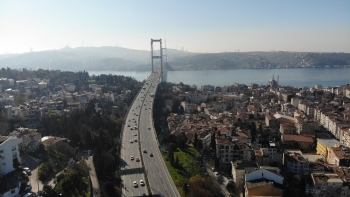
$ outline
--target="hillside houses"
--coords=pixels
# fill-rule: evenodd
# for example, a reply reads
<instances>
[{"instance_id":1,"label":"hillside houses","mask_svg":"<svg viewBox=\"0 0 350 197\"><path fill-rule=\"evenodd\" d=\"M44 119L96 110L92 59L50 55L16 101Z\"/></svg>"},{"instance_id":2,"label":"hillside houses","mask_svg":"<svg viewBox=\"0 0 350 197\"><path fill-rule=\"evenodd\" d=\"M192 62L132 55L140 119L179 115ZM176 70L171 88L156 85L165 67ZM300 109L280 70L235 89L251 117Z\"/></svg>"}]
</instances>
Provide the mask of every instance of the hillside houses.
<instances>
[{"instance_id":1,"label":"hillside houses","mask_svg":"<svg viewBox=\"0 0 350 197\"><path fill-rule=\"evenodd\" d=\"M215 142L217 163L216 168L222 171L231 171L238 166L237 161L251 162L256 166L284 166L286 171L300 176L304 178L310 177L312 173L337 166L349 167L350 155L348 148L350 144L350 101L349 97L350 91L349 85L345 84L336 88L323 88L319 85L315 88L300 88L272 86L244 86L240 84L233 84L232 86L220 87L215 87L213 92L212 87L203 86L203 91L181 93L181 89L177 89L180 98L186 100L181 103L184 109L182 114L168 114L168 129L172 134L177 135L182 132L187 135L189 145L195 132L204 136L215 136ZM263 185L270 188L273 192L268 194L280 196L283 189L276 182L267 181L256 184L249 183L249 181L243 179L235 181L238 186L246 188L246 195L254 195L263 194L263 190L258 188ZM341 185L345 185L347 181L342 181ZM310 183L306 193L312 187ZM339 187L347 192L347 188ZM312 185L318 185L317 181ZM325 163L320 163L321 159ZM336 170L334 173L339 174Z\"/></svg>"}]
</instances>

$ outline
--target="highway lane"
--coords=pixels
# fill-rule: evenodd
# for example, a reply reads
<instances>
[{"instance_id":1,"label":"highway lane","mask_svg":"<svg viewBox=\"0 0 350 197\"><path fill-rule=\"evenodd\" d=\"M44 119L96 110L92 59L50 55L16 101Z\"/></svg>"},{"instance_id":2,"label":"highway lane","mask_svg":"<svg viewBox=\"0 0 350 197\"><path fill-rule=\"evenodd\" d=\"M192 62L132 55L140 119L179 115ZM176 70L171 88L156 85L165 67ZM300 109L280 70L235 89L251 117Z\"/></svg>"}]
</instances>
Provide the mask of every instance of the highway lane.
<instances>
[{"instance_id":1,"label":"highway lane","mask_svg":"<svg viewBox=\"0 0 350 197\"><path fill-rule=\"evenodd\" d=\"M142 153L147 176L150 186L152 194L157 194L161 196L180 196L174 183L171 178L169 173L165 165L161 154L159 150L158 144L153 125L153 119L152 115L153 105L153 97L151 96L151 92L154 96L156 90L156 86L158 82L158 77L150 86L149 90L145 99L144 105L140 115L140 139L141 149L145 149L148 153ZM152 152L153 157L149 156Z\"/></svg>"},{"instance_id":2,"label":"highway lane","mask_svg":"<svg viewBox=\"0 0 350 197\"><path fill-rule=\"evenodd\" d=\"M142 158L150 188L153 195L162 196L169 196L173 197L180 196L174 183L171 178L169 173L166 167L159 149L158 144L153 125L153 116L152 118L153 103L154 99L151 94L155 95L156 88L160 78L160 73L152 73L147 80L142 89L137 96L134 101L125 120L122 140L121 159L121 169L132 169L141 167L142 163L129 160L131 156ZM147 192L146 187L140 187L134 188L131 183L136 180L139 184L140 179L145 180L145 173L134 173L122 176L124 186L122 191L124 196L141 196ZM130 139L137 138L138 142L130 143ZM134 120L137 124L137 130L131 130L135 125ZM141 153L142 149L146 149L148 153ZM152 158L149 153L154 153ZM137 136L133 136L135 132L137 132Z\"/></svg>"},{"instance_id":3,"label":"highway lane","mask_svg":"<svg viewBox=\"0 0 350 197\"><path fill-rule=\"evenodd\" d=\"M142 166L141 157L139 147L139 116L141 108L142 102L142 98L144 90L140 90L142 91L137 95L126 117L124 125L122 138L121 140L122 144L121 151L120 168L121 170L130 169L141 168ZM123 181L123 185L122 192L123 196L141 196L144 194L148 195L147 186L140 186L139 183L140 180L144 180L146 183L144 173L134 172L133 173L121 176L121 178ZM137 181L139 187L133 187L132 182ZM140 158L140 162L136 162L136 157ZM131 160L130 156L133 156L135 159ZM137 129L135 130L134 126L137 126ZM134 141L135 138L137 139L137 142ZM134 142L131 143L130 140ZM138 134L135 136L134 134Z\"/></svg>"},{"instance_id":4,"label":"highway lane","mask_svg":"<svg viewBox=\"0 0 350 197\"><path fill-rule=\"evenodd\" d=\"M147 191L147 187L146 185L142 186L140 184L140 180L143 180L145 183L145 177L143 173L138 173L140 174L134 174L122 176L121 178L123 181L122 193L123 195L121 196L144 196L148 194ZM136 181L137 183L137 187L134 187L133 185L133 181Z\"/></svg>"}]
</instances>

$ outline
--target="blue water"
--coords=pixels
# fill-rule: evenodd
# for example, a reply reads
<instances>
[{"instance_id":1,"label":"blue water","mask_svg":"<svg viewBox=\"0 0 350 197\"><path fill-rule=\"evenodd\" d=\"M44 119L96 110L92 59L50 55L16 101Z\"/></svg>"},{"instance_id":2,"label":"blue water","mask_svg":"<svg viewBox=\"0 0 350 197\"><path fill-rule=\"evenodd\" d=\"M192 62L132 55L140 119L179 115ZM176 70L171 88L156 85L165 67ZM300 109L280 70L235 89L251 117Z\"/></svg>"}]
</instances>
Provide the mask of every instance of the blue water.
<instances>
[{"instance_id":1,"label":"blue water","mask_svg":"<svg viewBox=\"0 0 350 197\"><path fill-rule=\"evenodd\" d=\"M199 86L208 84L216 86L222 86L229 85L233 83L239 83L248 85L254 83L261 85L267 85L269 80L274 76L275 81L279 75L279 84L287 86L288 85L296 87L313 87L317 84L321 84L323 87L332 86L338 86L346 83L350 83L350 68L296 68L294 69L249 69L227 70L207 70L185 71L167 71L164 75L164 79L169 82L177 83L182 82L186 84ZM130 76L139 81L146 79L150 74L150 72L131 72L109 71L90 71L90 75L108 74Z\"/></svg>"}]
</instances>

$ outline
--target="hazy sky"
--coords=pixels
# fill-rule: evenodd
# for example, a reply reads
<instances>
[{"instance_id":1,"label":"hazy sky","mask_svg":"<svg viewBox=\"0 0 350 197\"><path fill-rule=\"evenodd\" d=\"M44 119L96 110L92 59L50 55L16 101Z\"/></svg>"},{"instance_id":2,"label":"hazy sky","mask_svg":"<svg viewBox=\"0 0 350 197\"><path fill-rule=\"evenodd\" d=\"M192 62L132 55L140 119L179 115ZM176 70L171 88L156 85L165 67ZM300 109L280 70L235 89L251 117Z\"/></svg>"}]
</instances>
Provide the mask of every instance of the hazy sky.
<instances>
[{"instance_id":1,"label":"hazy sky","mask_svg":"<svg viewBox=\"0 0 350 197\"><path fill-rule=\"evenodd\" d=\"M150 38L166 40L167 48L183 49L192 52L202 52L247 51L269 51L274 50L295 51L332 52L350 52L350 0L294 0L290 1L278 0L173 0L105 0L101 1L55 0L0 0L0 53L29 52L31 48L35 51L58 49L68 45L72 47L91 46L117 46L135 49L150 50Z\"/></svg>"}]
</instances>

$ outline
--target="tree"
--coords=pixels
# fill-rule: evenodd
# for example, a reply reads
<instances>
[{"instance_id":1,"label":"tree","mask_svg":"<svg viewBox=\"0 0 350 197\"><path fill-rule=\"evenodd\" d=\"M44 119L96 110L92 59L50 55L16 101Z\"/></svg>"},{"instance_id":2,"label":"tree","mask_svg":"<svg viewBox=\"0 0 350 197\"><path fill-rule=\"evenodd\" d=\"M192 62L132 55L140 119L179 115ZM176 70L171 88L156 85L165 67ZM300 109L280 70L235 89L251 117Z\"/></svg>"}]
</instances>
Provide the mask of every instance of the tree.
<instances>
[{"instance_id":1,"label":"tree","mask_svg":"<svg viewBox=\"0 0 350 197\"><path fill-rule=\"evenodd\" d=\"M196 133L195 132L194 137L193 146L196 147L198 140L198 134Z\"/></svg>"},{"instance_id":2,"label":"tree","mask_svg":"<svg viewBox=\"0 0 350 197\"><path fill-rule=\"evenodd\" d=\"M184 108L181 104L179 107L179 114L182 115L184 114Z\"/></svg>"},{"instance_id":3,"label":"tree","mask_svg":"<svg viewBox=\"0 0 350 197\"><path fill-rule=\"evenodd\" d=\"M230 181L226 186L226 188L230 194L231 197L235 197L238 196L239 192L238 189L233 181Z\"/></svg>"},{"instance_id":4,"label":"tree","mask_svg":"<svg viewBox=\"0 0 350 197\"><path fill-rule=\"evenodd\" d=\"M187 139L186 134L183 132L181 132L178 138L178 147L182 149L184 149L186 147Z\"/></svg>"}]
</instances>

